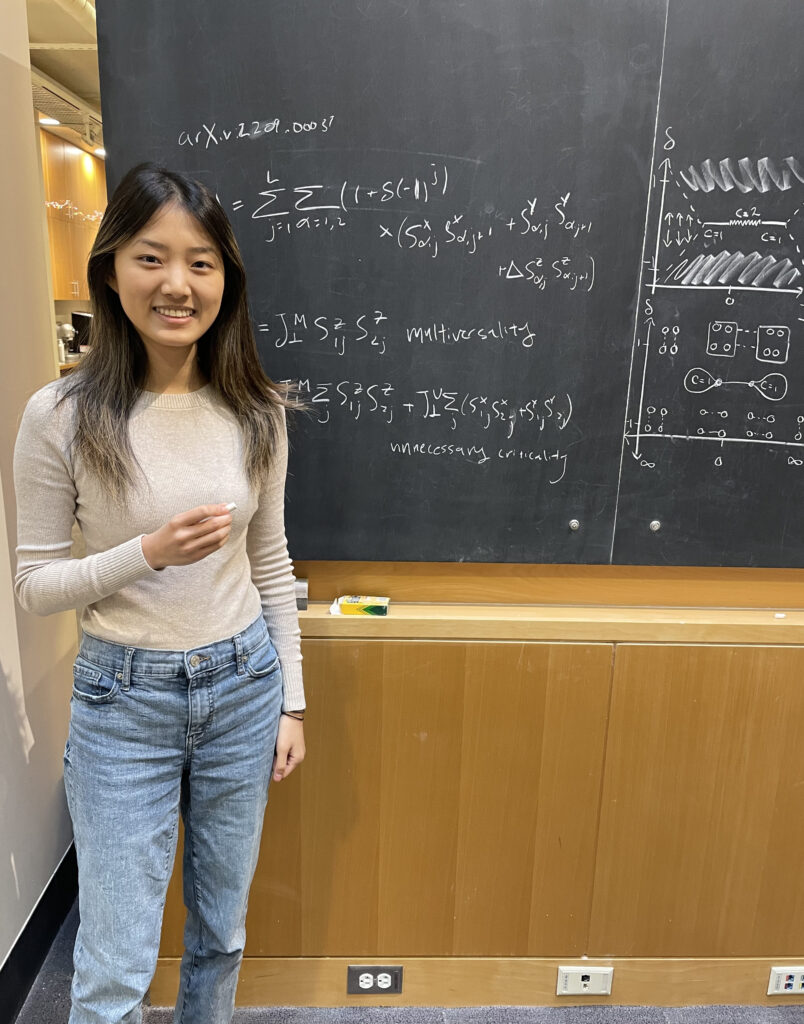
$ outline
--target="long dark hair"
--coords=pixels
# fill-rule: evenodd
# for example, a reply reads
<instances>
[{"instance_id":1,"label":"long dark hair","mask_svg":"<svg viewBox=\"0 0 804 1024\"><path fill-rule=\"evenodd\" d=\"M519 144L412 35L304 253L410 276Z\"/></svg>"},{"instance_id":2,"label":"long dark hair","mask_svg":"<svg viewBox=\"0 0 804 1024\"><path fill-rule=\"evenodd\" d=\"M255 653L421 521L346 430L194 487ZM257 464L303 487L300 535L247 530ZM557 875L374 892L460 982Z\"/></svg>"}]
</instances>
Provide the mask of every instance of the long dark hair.
<instances>
[{"instance_id":1,"label":"long dark hair","mask_svg":"<svg viewBox=\"0 0 804 1024\"><path fill-rule=\"evenodd\" d=\"M197 367L237 417L244 436L244 467L251 485L258 488L269 470L282 428L282 407L288 407L288 389L272 381L262 369L249 315L244 265L230 224L217 199L203 183L148 162L132 168L118 185L105 212L88 260L87 273L92 314L88 350L79 367L66 379L58 403L74 397L76 429L72 449L101 482L109 496L121 500L133 482L132 469L136 459L129 443L128 417L147 379L148 359L145 346L123 310L118 295L107 282L114 269L114 253L148 223L164 206L174 203L194 217L219 248L224 263L224 288L220 312L211 326L197 342Z\"/></svg>"}]
</instances>

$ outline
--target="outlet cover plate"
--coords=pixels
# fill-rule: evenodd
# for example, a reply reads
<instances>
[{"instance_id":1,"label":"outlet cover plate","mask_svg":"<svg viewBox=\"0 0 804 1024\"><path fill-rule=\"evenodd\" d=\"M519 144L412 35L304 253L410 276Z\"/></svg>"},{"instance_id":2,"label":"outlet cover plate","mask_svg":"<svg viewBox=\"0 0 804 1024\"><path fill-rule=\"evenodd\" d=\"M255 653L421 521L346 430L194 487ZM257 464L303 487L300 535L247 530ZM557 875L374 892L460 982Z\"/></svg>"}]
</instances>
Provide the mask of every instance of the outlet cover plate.
<instances>
[{"instance_id":1,"label":"outlet cover plate","mask_svg":"<svg viewBox=\"0 0 804 1024\"><path fill-rule=\"evenodd\" d=\"M588 965L558 966L557 995L610 995L612 989L613 967L596 967Z\"/></svg>"},{"instance_id":2,"label":"outlet cover plate","mask_svg":"<svg viewBox=\"0 0 804 1024\"><path fill-rule=\"evenodd\" d=\"M372 965L347 965L347 994L397 994L402 992L402 984L403 966Z\"/></svg>"},{"instance_id":3,"label":"outlet cover plate","mask_svg":"<svg viewBox=\"0 0 804 1024\"><path fill-rule=\"evenodd\" d=\"M771 968L767 995L804 995L804 965L796 965L792 966L777 966Z\"/></svg>"}]
</instances>

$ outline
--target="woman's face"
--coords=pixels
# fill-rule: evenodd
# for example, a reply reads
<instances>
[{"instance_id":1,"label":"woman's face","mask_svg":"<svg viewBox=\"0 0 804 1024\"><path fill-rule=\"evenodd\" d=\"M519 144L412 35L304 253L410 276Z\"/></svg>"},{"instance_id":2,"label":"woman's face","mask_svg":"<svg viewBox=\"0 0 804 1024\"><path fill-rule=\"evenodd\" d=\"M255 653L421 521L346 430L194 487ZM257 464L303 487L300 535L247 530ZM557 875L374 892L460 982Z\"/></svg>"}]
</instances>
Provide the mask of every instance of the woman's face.
<instances>
[{"instance_id":1,"label":"woman's face","mask_svg":"<svg viewBox=\"0 0 804 1024\"><path fill-rule=\"evenodd\" d=\"M118 294L123 310L138 332L146 348L175 349L194 345L213 323L220 309L224 288L224 267L220 250L194 217L176 204L169 204L161 209L133 238L117 249L114 258L114 270L107 282Z\"/></svg>"}]
</instances>

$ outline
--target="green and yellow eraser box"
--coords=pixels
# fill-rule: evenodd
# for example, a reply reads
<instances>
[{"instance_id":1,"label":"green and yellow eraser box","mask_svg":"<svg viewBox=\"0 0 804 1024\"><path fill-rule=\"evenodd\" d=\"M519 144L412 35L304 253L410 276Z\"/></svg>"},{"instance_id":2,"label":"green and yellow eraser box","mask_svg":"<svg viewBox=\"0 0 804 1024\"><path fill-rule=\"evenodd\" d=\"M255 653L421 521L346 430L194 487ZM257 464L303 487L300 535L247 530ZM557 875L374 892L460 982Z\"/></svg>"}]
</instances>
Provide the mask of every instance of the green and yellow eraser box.
<instances>
[{"instance_id":1,"label":"green and yellow eraser box","mask_svg":"<svg viewBox=\"0 0 804 1024\"><path fill-rule=\"evenodd\" d=\"M390 599L386 597L350 595L344 595L336 599L330 607L330 614L353 615L363 615L384 616L388 614Z\"/></svg>"}]
</instances>

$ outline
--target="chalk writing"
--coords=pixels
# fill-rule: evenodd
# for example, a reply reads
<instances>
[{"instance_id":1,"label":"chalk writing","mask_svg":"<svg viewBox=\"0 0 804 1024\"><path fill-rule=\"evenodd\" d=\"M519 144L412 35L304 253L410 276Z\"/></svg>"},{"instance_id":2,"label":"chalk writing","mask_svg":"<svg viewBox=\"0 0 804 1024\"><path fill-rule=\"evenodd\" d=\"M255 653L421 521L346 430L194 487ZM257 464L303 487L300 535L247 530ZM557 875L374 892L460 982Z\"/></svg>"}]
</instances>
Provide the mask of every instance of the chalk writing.
<instances>
[{"instance_id":1,"label":"chalk writing","mask_svg":"<svg viewBox=\"0 0 804 1024\"><path fill-rule=\"evenodd\" d=\"M646 443L710 442L721 445L711 464L716 471L723 466L727 447L738 444L804 448L801 426L789 407L791 378L780 370L764 371L763 365L787 366L804 314L801 248L795 234L802 199L792 198L793 186L804 182L804 172L795 157L785 158L780 169L767 157L702 161L675 175L669 156L660 161L651 189L655 244L642 285L641 308L634 337L633 366L623 440L642 469L656 468L643 454ZM710 305L703 326L696 307L684 305L685 294L692 301L693 293L710 293L718 310ZM753 191L757 198L724 211L722 194L734 190L738 197ZM694 202L703 203L710 195L721 200L716 210L697 210L687 190L698 195ZM694 400L717 395L717 405L694 405ZM778 414L767 411L769 406L779 406ZM797 457L791 456L787 465L796 465ZM779 309L788 311L779 320Z\"/></svg>"},{"instance_id":2,"label":"chalk writing","mask_svg":"<svg viewBox=\"0 0 804 1024\"><path fill-rule=\"evenodd\" d=\"M554 470L558 475L552 473L548 481L552 485L559 483L565 476L567 465L568 453L562 449L548 450L534 450L506 448L492 449L488 454L484 446L457 445L450 443L436 443L424 441L393 441L389 445L392 454L400 456L424 455L434 457L458 458L478 465L482 465L494 459L506 461L513 459L520 462L550 464L556 463Z\"/></svg>"},{"instance_id":3,"label":"chalk writing","mask_svg":"<svg viewBox=\"0 0 804 1024\"><path fill-rule=\"evenodd\" d=\"M776 167L772 160L766 157L759 159L756 164L748 157L738 160L736 169L732 158L724 158L717 164L709 158L703 162L700 171L694 166L680 172L680 177L692 190L710 192L716 187L727 192L736 187L743 194L754 190L764 194L774 187L783 191L791 188L794 179L804 183L804 170L793 156L784 159L781 173Z\"/></svg>"},{"instance_id":4,"label":"chalk writing","mask_svg":"<svg viewBox=\"0 0 804 1024\"><path fill-rule=\"evenodd\" d=\"M401 421L441 419L446 428L455 431L469 423L482 430L500 429L509 440L515 432L530 429L540 433L549 427L562 431L569 425L573 414L573 404L569 393L537 396L496 395L462 391L458 389L401 387L387 381L368 384L359 381L347 380L321 382L304 379L297 382L298 401L308 401L319 424L329 423L334 414L356 421L372 416L390 424Z\"/></svg>"},{"instance_id":5,"label":"chalk writing","mask_svg":"<svg viewBox=\"0 0 804 1024\"><path fill-rule=\"evenodd\" d=\"M331 129L336 115L329 115L320 120L298 121L283 120L279 117L243 121L223 127L213 120L210 124L203 123L199 129L180 130L177 139L178 146L196 147L207 149L214 146L246 139L266 138L270 136L303 135L317 132L326 133Z\"/></svg>"},{"instance_id":6,"label":"chalk writing","mask_svg":"<svg viewBox=\"0 0 804 1024\"><path fill-rule=\"evenodd\" d=\"M386 336L383 330L376 331L388 319L380 309L353 317L343 317L328 315L311 316L303 312L282 312L274 314L269 320L256 324L259 334L268 334L275 348L281 349L288 345L317 342L327 348L334 348L338 355L345 355L348 342L350 350L353 346L365 347L383 356L386 350Z\"/></svg>"},{"instance_id":7,"label":"chalk writing","mask_svg":"<svg viewBox=\"0 0 804 1024\"><path fill-rule=\"evenodd\" d=\"M513 322L504 324L499 320L494 324L477 327L457 328L443 323L435 323L405 328L408 343L435 344L449 346L474 340L498 342L509 342L527 349L533 347L536 336L528 321L520 323Z\"/></svg>"},{"instance_id":8,"label":"chalk writing","mask_svg":"<svg viewBox=\"0 0 804 1024\"><path fill-rule=\"evenodd\" d=\"M448 163L432 161L414 173L347 178L290 183L269 169L265 172L265 184L250 199L241 195L225 200L234 215L242 213L263 224L263 240L272 245L296 235L349 231L357 218L375 218L377 238L401 250L435 260L453 252L470 259L489 249L492 258L485 264L501 281L519 281L540 291L557 290L590 292L595 287L596 257L589 249L573 246L593 236L593 220L581 216L579 202L570 191L550 198L531 194L514 215L505 213L489 202L481 213L457 209L442 213L454 175Z\"/></svg>"}]
</instances>

